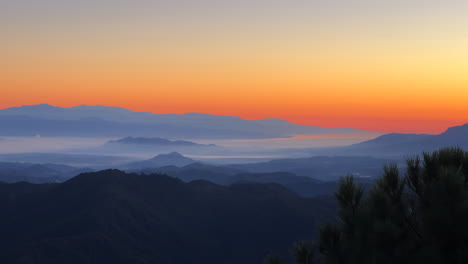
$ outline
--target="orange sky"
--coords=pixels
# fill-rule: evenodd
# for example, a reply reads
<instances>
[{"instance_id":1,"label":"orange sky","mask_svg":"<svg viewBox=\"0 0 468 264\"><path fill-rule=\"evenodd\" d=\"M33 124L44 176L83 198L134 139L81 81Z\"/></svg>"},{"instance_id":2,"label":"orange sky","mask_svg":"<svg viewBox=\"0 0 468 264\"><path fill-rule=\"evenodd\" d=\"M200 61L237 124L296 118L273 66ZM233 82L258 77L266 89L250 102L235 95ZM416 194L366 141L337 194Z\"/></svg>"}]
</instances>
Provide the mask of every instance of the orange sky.
<instances>
[{"instance_id":1,"label":"orange sky","mask_svg":"<svg viewBox=\"0 0 468 264\"><path fill-rule=\"evenodd\" d=\"M0 2L0 32L5 40L0 43L0 108L28 104L47 103L59 106L73 106L81 104L119 106L134 110L161 113L177 113L196 112L240 116L247 119L282 118L296 123L332 127L351 127L382 132L413 132L438 133L451 126L468 122L468 55L467 6L461 1L455 1L449 6L437 6L435 1L425 1L426 6L412 5L418 1L396 1L394 6L356 1L359 5L344 7L337 1L266 1L257 0L233 2L223 1L201 1L197 8L187 6L191 2L177 1L117 1L121 5L108 6L112 1L82 1L79 8L75 3L50 0L48 5L37 6L34 1L17 1L23 4Z\"/></svg>"}]
</instances>

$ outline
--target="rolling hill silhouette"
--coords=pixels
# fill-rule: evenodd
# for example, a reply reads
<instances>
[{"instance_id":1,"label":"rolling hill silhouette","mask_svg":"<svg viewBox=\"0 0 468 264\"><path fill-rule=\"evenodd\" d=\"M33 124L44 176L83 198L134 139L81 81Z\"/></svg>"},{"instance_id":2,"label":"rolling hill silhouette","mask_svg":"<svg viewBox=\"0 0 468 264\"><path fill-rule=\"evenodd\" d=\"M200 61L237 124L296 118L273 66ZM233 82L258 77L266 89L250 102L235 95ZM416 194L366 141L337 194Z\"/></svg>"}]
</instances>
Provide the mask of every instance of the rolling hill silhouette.
<instances>
[{"instance_id":1,"label":"rolling hill silhouette","mask_svg":"<svg viewBox=\"0 0 468 264\"><path fill-rule=\"evenodd\" d=\"M305 197L315 197L323 195L332 195L337 186L337 182L333 181L323 181L304 176L298 176L292 173L284 172L256 173L251 173L238 169L225 166L216 166L198 163L194 163L183 167L171 166L156 168L150 168L138 171L145 173L156 173L169 175L187 182L198 180L204 180L223 185L229 185L239 183L272 183L279 184Z\"/></svg>"},{"instance_id":2,"label":"rolling hill silhouette","mask_svg":"<svg viewBox=\"0 0 468 264\"><path fill-rule=\"evenodd\" d=\"M237 184L227 187L204 181L185 182L168 176L127 174L117 170L108 170L95 173L82 174L62 184L31 185L26 183L10 184L0 184L0 207L4 215L0 219L0 257L3 263L203 263L259 263L266 254L282 252L286 256L285 249L289 248L294 241L313 237L315 228L321 221L333 219L335 214L333 199L305 199L277 184Z\"/></svg>"}]
</instances>

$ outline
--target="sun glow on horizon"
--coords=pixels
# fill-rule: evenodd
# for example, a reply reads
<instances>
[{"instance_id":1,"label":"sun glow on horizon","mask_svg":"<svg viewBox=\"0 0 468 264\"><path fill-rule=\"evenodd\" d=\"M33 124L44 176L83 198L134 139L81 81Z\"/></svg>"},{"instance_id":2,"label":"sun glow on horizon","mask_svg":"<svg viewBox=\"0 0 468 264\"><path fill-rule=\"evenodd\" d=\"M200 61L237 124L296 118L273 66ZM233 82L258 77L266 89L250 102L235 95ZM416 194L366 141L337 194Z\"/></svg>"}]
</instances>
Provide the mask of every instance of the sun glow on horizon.
<instances>
[{"instance_id":1,"label":"sun glow on horizon","mask_svg":"<svg viewBox=\"0 0 468 264\"><path fill-rule=\"evenodd\" d=\"M338 1L235 1L201 1L197 3L182 1L97 1L83 0L78 4L68 1L49 0L45 1L8 1L0 3L0 31L7 41L0 43L0 85L1 89L0 108L41 103L67 107L81 104L118 106L138 111L180 114L190 112L239 116L246 119L281 118L299 124L332 127L350 127L380 132L440 133L448 127L468 122L468 35L466 31L468 4L457 1L442 6L436 1L426 1L423 7L416 0L384 2L352 1L354 5Z\"/></svg>"}]
</instances>

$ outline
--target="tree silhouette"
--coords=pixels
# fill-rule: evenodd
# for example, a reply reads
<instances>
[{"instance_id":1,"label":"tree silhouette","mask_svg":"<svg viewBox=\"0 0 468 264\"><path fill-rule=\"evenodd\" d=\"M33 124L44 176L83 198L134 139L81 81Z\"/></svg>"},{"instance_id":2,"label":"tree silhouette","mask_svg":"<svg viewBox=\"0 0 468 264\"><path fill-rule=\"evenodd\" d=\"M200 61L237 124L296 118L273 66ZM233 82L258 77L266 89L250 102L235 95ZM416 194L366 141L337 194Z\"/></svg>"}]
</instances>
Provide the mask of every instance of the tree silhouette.
<instances>
[{"instance_id":1,"label":"tree silhouette","mask_svg":"<svg viewBox=\"0 0 468 264\"><path fill-rule=\"evenodd\" d=\"M437 151L408 159L406 171L403 176L396 164L391 164L384 167L383 176L373 184L367 192L350 176L343 177L335 194L338 206L338 218L336 223L326 223L321 227L317 247L312 247L304 242L297 243L292 251L297 264L312 263L335 264L383 264L406 263L416 264L420 263L429 264L451 263L456 264L468 263L468 153L459 148L444 148ZM314 259L314 251L320 255ZM271 263L279 263L273 259Z\"/></svg>"},{"instance_id":2,"label":"tree silhouette","mask_svg":"<svg viewBox=\"0 0 468 264\"><path fill-rule=\"evenodd\" d=\"M324 263L468 263L468 153L459 148L445 148L438 151L423 154L422 159L418 157L407 160L407 171L403 177L395 164L385 166L383 176L372 187L365 196L362 188L349 176L341 180L340 186L335 195L339 205L339 221L336 225L325 224L320 231L319 248Z\"/></svg>"},{"instance_id":3,"label":"tree silhouette","mask_svg":"<svg viewBox=\"0 0 468 264\"><path fill-rule=\"evenodd\" d=\"M300 241L295 244L292 250L292 254L294 255L296 263L299 264L313 264L314 262L314 249L308 242L304 241Z\"/></svg>"}]
</instances>

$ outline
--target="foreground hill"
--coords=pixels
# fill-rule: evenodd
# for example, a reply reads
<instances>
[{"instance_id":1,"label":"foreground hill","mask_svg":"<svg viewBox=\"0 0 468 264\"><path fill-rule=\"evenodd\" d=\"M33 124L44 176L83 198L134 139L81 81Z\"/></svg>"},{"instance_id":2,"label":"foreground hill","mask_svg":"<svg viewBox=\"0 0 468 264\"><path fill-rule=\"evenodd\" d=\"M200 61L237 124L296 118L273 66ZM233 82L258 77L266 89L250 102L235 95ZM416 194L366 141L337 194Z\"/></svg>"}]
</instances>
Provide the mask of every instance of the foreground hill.
<instances>
[{"instance_id":1,"label":"foreground hill","mask_svg":"<svg viewBox=\"0 0 468 264\"><path fill-rule=\"evenodd\" d=\"M282 187L274 184L237 184L227 187L201 181L186 183L168 176L127 174L116 170L109 170L96 173L82 174L62 184L31 185L26 183L10 184L0 184L0 209L4 213L0 220L0 258L3 263L192 263L260 263L264 256L272 252L281 252L284 256L293 241L312 238L319 222L332 219L334 215L333 202L327 199L308 199L302 198Z\"/></svg>"},{"instance_id":2,"label":"foreground hill","mask_svg":"<svg viewBox=\"0 0 468 264\"><path fill-rule=\"evenodd\" d=\"M270 119L251 121L231 116L222 116L194 113L183 114L179 115L173 114L157 114L131 111L123 108L100 106L88 106L84 105L70 108L63 108L46 105L34 105L30 106L15 107L0 110L0 136L30 136L38 134L45 136L70 136L119 137L131 136L146 137L179 138L183 139L190 138L274 138L305 134L360 134L369 132L352 129L333 129L311 126L302 126L278 119Z\"/></svg>"}]
</instances>

